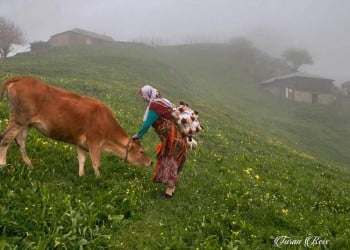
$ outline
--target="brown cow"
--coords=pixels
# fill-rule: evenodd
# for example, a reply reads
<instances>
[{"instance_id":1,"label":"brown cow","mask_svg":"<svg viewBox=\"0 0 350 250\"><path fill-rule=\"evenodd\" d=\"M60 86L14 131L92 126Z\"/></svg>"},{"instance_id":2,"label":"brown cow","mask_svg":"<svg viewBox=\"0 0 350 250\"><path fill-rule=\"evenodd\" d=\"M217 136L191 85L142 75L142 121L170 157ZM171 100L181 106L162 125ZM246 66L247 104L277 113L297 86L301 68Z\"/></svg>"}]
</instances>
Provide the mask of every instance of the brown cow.
<instances>
[{"instance_id":1,"label":"brown cow","mask_svg":"<svg viewBox=\"0 0 350 250\"><path fill-rule=\"evenodd\" d=\"M31 168L32 164L26 153L25 143L28 132L31 127L34 127L44 135L53 139L76 145L79 164L79 176L84 175L84 166L87 152L89 152L96 177L99 177L100 155L100 151L105 150L113 153L130 162L131 164L141 166L150 166L152 162L149 157L145 154L138 140L128 138L128 135L115 119L111 111L100 101L63 90L49 85L35 78L23 76L24 77L15 77L5 81L0 90L1 95L7 90L10 107L10 123L1 137L0 148L0 166L6 165L6 157L9 144L15 139L19 147L24 162Z\"/></svg>"}]
</instances>

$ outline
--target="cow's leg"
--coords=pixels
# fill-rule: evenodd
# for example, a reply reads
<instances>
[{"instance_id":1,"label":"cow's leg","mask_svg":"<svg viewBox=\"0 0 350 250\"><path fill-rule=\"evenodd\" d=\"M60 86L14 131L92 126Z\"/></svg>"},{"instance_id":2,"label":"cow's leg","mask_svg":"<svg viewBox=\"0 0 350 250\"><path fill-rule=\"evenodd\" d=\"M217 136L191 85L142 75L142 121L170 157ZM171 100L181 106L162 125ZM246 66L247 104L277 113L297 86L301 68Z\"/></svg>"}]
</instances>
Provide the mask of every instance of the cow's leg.
<instances>
[{"instance_id":1,"label":"cow's leg","mask_svg":"<svg viewBox=\"0 0 350 250\"><path fill-rule=\"evenodd\" d=\"M3 134L2 133L2 138L0 144L0 166L2 166L6 165L6 157L8 148L10 144L17 136L20 131L23 127L23 125L19 125L15 123L11 122L10 123Z\"/></svg>"},{"instance_id":2,"label":"cow's leg","mask_svg":"<svg viewBox=\"0 0 350 250\"><path fill-rule=\"evenodd\" d=\"M33 167L31 161L28 156L26 151L25 144L29 129L29 127L25 126L27 127L22 128L19 132L16 138L16 143L18 144L22 158L25 163L26 164L31 168Z\"/></svg>"},{"instance_id":3,"label":"cow's leg","mask_svg":"<svg viewBox=\"0 0 350 250\"><path fill-rule=\"evenodd\" d=\"M98 146L92 145L94 146L89 147L89 150L92 163L94 169L95 175L97 178L100 177L99 164L100 166L100 150Z\"/></svg>"},{"instance_id":4,"label":"cow's leg","mask_svg":"<svg viewBox=\"0 0 350 250\"><path fill-rule=\"evenodd\" d=\"M87 151L84 149L78 146L77 145L77 150L79 165L79 176L83 176L85 173L84 166L86 158Z\"/></svg>"}]
</instances>

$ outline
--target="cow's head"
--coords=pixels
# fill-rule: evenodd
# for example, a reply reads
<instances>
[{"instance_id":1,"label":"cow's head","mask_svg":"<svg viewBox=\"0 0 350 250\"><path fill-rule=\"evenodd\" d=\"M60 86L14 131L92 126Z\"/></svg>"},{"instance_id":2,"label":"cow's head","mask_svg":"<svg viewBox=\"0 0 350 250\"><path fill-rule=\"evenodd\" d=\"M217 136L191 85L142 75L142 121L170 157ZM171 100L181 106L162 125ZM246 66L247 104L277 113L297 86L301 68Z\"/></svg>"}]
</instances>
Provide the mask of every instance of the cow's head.
<instances>
[{"instance_id":1,"label":"cow's head","mask_svg":"<svg viewBox=\"0 0 350 250\"><path fill-rule=\"evenodd\" d=\"M148 167L152 165L152 161L148 155L144 152L144 150L141 145L139 140L136 138L130 138L127 145L126 150L125 158L124 159L133 165L138 166L144 166Z\"/></svg>"}]
</instances>

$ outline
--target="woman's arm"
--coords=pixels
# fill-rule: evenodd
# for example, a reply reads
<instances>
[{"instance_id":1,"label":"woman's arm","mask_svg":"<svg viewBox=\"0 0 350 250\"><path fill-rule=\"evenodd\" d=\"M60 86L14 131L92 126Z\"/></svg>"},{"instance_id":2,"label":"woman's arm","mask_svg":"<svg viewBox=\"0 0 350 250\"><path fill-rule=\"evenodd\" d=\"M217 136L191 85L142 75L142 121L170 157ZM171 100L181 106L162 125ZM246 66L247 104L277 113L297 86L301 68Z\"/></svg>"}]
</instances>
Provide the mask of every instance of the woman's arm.
<instances>
[{"instance_id":1,"label":"woman's arm","mask_svg":"<svg viewBox=\"0 0 350 250\"><path fill-rule=\"evenodd\" d=\"M152 125L159 117L160 115L156 112L152 110L149 110L148 114L145 121L144 122L141 128L137 133L136 136L139 139L143 138L142 137L148 130Z\"/></svg>"}]
</instances>

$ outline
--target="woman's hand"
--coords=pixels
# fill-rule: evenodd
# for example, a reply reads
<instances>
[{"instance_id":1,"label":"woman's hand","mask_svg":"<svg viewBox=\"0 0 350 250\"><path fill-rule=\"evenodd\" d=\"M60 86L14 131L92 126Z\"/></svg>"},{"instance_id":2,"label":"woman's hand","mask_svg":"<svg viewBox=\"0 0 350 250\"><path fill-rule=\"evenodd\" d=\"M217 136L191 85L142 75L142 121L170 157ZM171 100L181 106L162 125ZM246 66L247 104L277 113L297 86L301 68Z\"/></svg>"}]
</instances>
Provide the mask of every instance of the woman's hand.
<instances>
[{"instance_id":1,"label":"woman's hand","mask_svg":"<svg viewBox=\"0 0 350 250\"><path fill-rule=\"evenodd\" d=\"M135 140L140 140L136 134L132 136L132 139Z\"/></svg>"}]
</instances>

